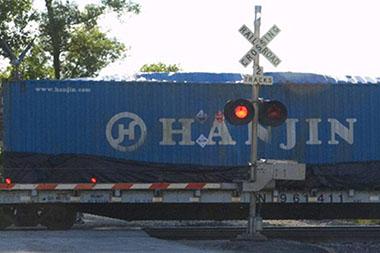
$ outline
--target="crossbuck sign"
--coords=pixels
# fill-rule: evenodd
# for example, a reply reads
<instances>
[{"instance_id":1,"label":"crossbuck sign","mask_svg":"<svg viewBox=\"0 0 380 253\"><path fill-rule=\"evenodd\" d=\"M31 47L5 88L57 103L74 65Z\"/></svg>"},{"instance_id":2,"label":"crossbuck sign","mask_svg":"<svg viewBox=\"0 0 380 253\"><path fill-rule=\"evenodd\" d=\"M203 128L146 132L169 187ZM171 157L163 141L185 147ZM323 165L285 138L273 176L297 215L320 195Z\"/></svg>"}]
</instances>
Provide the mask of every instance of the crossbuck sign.
<instances>
[{"instance_id":1,"label":"crossbuck sign","mask_svg":"<svg viewBox=\"0 0 380 253\"><path fill-rule=\"evenodd\" d=\"M275 66L279 65L281 61L267 46L267 45L281 30L274 24L271 29L264 35L260 38L255 37L253 32L244 24L239 30L239 31L253 46L239 61L245 68L253 61L255 56L260 53L270 62Z\"/></svg>"}]
</instances>

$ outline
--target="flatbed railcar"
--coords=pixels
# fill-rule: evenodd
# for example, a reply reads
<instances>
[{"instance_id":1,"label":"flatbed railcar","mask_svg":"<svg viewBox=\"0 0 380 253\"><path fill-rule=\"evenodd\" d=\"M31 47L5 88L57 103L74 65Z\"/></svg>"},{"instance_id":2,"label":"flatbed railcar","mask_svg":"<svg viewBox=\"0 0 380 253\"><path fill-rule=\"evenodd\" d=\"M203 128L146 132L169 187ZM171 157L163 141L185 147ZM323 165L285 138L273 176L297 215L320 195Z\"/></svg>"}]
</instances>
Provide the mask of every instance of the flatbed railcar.
<instances>
[{"instance_id":1,"label":"flatbed railcar","mask_svg":"<svg viewBox=\"0 0 380 253\"><path fill-rule=\"evenodd\" d=\"M4 228L12 222L21 225L43 224L53 229L71 227L77 211L87 212L131 220L138 219L242 219L248 216L248 193L242 191L242 182L247 179L251 133L249 126L236 127L225 122L222 111L227 99L250 98L250 87L242 82L243 77L239 74L185 73L171 73L139 74L135 81L77 80L47 80L3 82L4 122L3 182L0 186L0 201L4 217L11 218L2 222ZM283 126L276 128L259 127L259 157L265 159L285 159L307 164L305 182L277 182L275 188L263 190L259 196L263 218L379 218L380 186L380 133L377 126L380 121L379 109L380 80L375 78L346 76L340 79L322 75L294 73L266 73L273 76L274 86L262 88L263 97L281 100L288 107L288 119Z\"/></svg>"}]
</instances>

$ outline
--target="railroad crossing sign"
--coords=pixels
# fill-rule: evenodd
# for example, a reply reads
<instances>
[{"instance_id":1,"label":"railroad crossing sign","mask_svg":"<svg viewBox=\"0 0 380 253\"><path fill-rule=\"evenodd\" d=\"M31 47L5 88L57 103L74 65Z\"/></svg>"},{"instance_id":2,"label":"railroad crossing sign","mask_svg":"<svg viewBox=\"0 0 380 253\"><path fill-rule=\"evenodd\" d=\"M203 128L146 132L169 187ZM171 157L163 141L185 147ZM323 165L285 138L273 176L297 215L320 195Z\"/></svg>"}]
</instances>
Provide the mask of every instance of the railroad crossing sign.
<instances>
[{"instance_id":1,"label":"railroad crossing sign","mask_svg":"<svg viewBox=\"0 0 380 253\"><path fill-rule=\"evenodd\" d=\"M272 76L256 75L255 76L249 75L244 75L244 83L247 83L256 85L272 85L273 83L273 78Z\"/></svg>"},{"instance_id":2,"label":"railroad crossing sign","mask_svg":"<svg viewBox=\"0 0 380 253\"><path fill-rule=\"evenodd\" d=\"M260 38L256 37L252 31L244 24L239 30L239 32L254 46L238 61L246 68L254 59L256 55L261 53L264 57L276 67L280 64L281 60L266 46L281 30L274 24L269 31Z\"/></svg>"},{"instance_id":3,"label":"railroad crossing sign","mask_svg":"<svg viewBox=\"0 0 380 253\"><path fill-rule=\"evenodd\" d=\"M269 76L264 76L263 73L263 67L259 66L254 64L253 69L253 75L249 75L247 74L243 76L243 83L258 85L272 85L273 83L273 77Z\"/></svg>"}]
</instances>

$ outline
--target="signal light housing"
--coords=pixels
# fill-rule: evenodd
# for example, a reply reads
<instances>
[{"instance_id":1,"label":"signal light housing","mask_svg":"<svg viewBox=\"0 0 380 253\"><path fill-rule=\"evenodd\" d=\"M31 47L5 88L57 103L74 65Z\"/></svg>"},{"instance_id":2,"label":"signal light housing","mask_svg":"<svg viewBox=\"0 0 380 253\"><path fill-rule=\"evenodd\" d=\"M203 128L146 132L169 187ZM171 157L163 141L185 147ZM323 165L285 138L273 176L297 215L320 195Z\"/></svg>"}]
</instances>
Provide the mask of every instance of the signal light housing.
<instances>
[{"instance_id":1,"label":"signal light housing","mask_svg":"<svg viewBox=\"0 0 380 253\"><path fill-rule=\"evenodd\" d=\"M287 108L284 104L276 100L262 100L262 99L258 101L258 108L259 122L262 126L269 127L275 127L279 126L285 122L288 116ZM244 99L238 99L236 100L230 100L225 104L224 111L224 116L227 121L231 124L236 125L244 125L249 123L254 119L255 113L253 103L248 100Z\"/></svg>"},{"instance_id":2,"label":"signal light housing","mask_svg":"<svg viewBox=\"0 0 380 253\"><path fill-rule=\"evenodd\" d=\"M97 182L97 178L93 177L92 178L91 176L90 181L92 184L96 184Z\"/></svg>"},{"instance_id":3,"label":"signal light housing","mask_svg":"<svg viewBox=\"0 0 380 253\"><path fill-rule=\"evenodd\" d=\"M285 122L287 118L288 114L286 106L282 103L276 100L262 100L259 104L259 122L262 126L266 126L275 127L279 126Z\"/></svg>"},{"instance_id":4,"label":"signal light housing","mask_svg":"<svg viewBox=\"0 0 380 253\"><path fill-rule=\"evenodd\" d=\"M249 100L243 99L238 99L236 100L230 100L225 104L224 111L224 116L226 120L230 123L234 125L243 125L247 124L253 120L255 114L253 105Z\"/></svg>"}]
</instances>

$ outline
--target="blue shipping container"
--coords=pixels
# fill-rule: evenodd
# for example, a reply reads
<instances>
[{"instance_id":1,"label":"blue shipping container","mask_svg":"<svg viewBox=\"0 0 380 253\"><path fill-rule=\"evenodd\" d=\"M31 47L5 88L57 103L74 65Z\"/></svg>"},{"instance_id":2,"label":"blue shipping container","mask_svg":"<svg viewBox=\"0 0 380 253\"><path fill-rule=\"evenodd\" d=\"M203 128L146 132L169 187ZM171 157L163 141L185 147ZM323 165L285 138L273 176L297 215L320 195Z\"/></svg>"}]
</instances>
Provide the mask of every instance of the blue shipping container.
<instances>
[{"instance_id":1,"label":"blue shipping container","mask_svg":"<svg viewBox=\"0 0 380 253\"><path fill-rule=\"evenodd\" d=\"M140 75L148 81L134 81L128 82L77 80L53 81L24 81L8 83L4 88L5 151L48 154L76 154L102 156L131 160L162 163L216 165L246 165L250 159L249 126L233 126L224 121L222 111L227 99L250 98L251 91L249 86L235 82L241 80L241 75L198 74L194 75L178 73L176 80L171 74ZM380 115L377 110L380 106L380 88L377 79L372 83L360 78L342 81L320 75L283 73L270 73L274 78L274 86L264 86L261 90L261 97L280 100L288 107L289 117L285 125L271 129L260 128L259 157L264 158L288 159L311 164L326 164L380 160L379 146L380 142ZM169 75L173 80L150 82L149 79L168 79Z\"/></svg>"}]
</instances>

